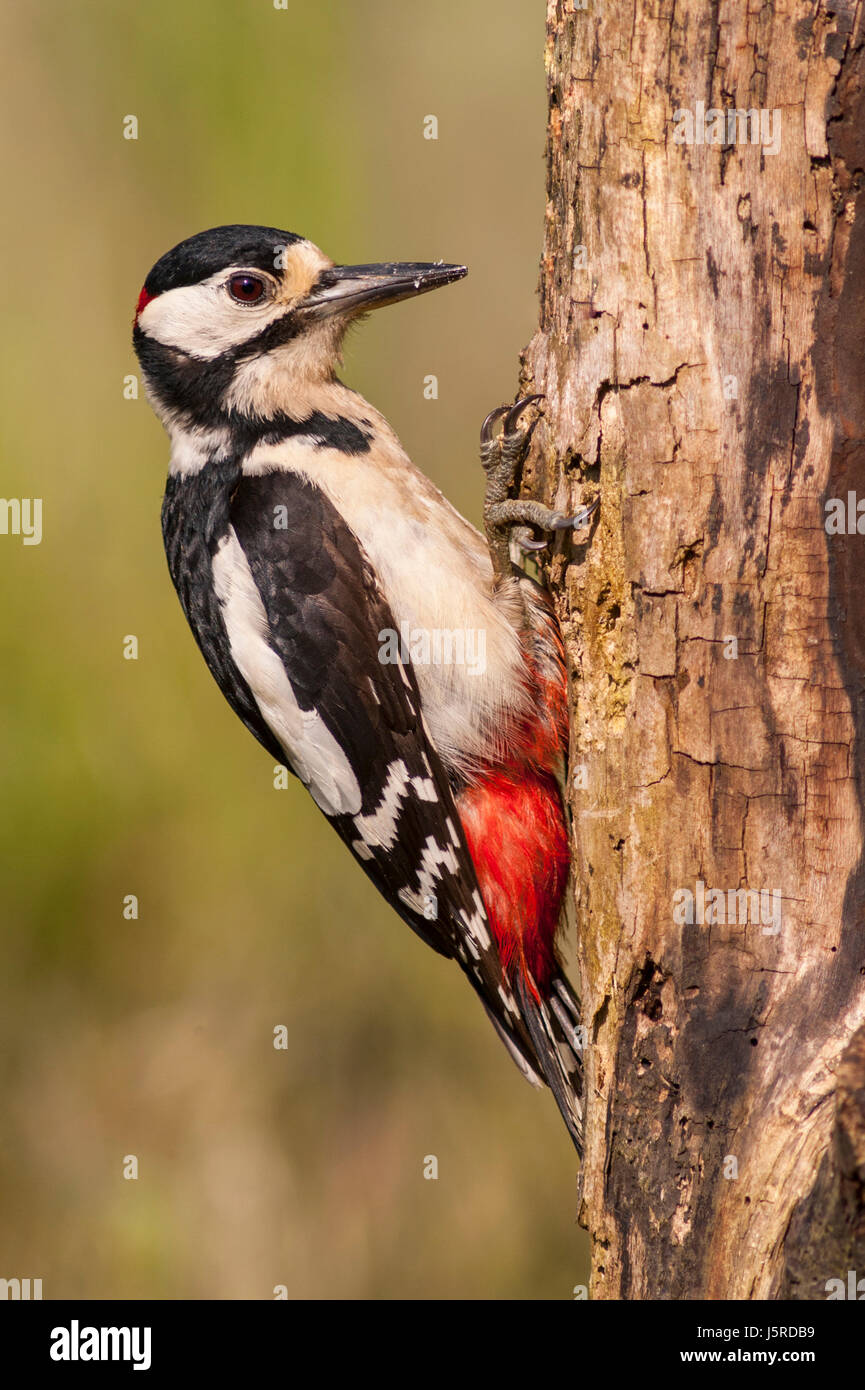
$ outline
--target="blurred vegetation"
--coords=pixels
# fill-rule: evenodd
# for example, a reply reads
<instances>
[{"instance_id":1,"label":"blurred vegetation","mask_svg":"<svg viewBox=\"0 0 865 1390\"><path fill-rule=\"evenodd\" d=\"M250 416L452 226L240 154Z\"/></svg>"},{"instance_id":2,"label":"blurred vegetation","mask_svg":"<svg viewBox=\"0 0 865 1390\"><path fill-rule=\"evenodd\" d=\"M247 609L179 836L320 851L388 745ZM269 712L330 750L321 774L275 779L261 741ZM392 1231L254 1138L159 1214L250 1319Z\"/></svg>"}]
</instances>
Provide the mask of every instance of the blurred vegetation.
<instances>
[{"instance_id":1,"label":"blurred vegetation","mask_svg":"<svg viewBox=\"0 0 865 1390\"><path fill-rule=\"evenodd\" d=\"M168 581L158 526L167 443L145 400L123 400L123 375L136 371L129 326L140 283L156 257L186 235L229 220L268 223L306 234L340 261L449 258L470 265L466 283L376 316L349 342L344 376L387 414L416 461L476 520L482 491L475 440L482 415L514 392L518 351L532 334L544 198L543 4L310 0L275 11L271 0L65 0L4 8L3 215L2 495L44 498L42 545L1 535L0 694L4 731L0 1001L0 1276L42 1277L45 1297L269 1298L284 1283L291 1297L566 1298L586 1274L585 1245L575 1225L574 1157L552 1101L521 1081L457 969L426 950L379 900L298 785L275 791L270 761L225 705L197 652ZM425 374L439 376L439 401L423 400ZM140 1179L123 1181L126 1154L138 1155ZM439 1157L439 1181L423 1180L426 1154ZM139 637L139 660L123 660L125 635ZM422 139L426 114L438 116L439 140ZM274 1025L287 1025L288 1051L273 1050ZM124 920L123 897L139 897L139 920ZM127 114L139 118L138 141L121 138Z\"/></svg>"}]
</instances>

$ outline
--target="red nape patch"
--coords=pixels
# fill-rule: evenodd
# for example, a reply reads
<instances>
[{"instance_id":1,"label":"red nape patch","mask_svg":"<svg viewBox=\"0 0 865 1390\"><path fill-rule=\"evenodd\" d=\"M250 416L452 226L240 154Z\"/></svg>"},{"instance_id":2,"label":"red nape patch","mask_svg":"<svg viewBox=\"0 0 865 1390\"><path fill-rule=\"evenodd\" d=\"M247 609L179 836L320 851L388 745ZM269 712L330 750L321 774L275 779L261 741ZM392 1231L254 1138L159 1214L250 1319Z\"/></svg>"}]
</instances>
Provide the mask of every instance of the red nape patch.
<instances>
[{"instance_id":1,"label":"red nape patch","mask_svg":"<svg viewBox=\"0 0 865 1390\"><path fill-rule=\"evenodd\" d=\"M467 788L458 798L457 805L490 923L505 971L512 975L514 967L529 971L542 996L547 998L553 973L557 967L554 941L569 870L568 838L558 785L551 775L526 771L517 781L497 772L476 786Z\"/></svg>"},{"instance_id":2,"label":"red nape patch","mask_svg":"<svg viewBox=\"0 0 865 1390\"><path fill-rule=\"evenodd\" d=\"M142 288L138 299L134 321L136 324L141 313L144 309L156 296L149 293L146 288Z\"/></svg>"}]
</instances>

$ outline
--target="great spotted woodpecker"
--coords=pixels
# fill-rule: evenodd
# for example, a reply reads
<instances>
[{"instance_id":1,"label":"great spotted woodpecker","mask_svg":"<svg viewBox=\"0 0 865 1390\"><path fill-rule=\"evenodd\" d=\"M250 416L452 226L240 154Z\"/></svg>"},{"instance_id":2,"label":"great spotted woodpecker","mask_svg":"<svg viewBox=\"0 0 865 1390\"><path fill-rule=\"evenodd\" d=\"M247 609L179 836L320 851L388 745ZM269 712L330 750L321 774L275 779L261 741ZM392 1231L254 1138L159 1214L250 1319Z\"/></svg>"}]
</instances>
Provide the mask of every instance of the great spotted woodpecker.
<instances>
[{"instance_id":1,"label":"great spotted woodpecker","mask_svg":"<svg viewBox=\"0 0 865 1390\"><path fill-rule=\"evenodd\" d=\"M558 624L546 593L510 561L512 532L529 548L546 544L528 531L585 524L590 512L568 519L536 503L508 498L531 433L520 422L536 396L491 412L482 429L481 458L487 474L484 539L409 460L384 417L335 375L345 329L362 313L459 280L466 267L437 263L336 265L309 241L277 229L232 224L192 236L161 257L146 278L135 314L134 341L150 401L170 435L172 460L161 516L169 569L192 632L227 701L270 755L295 773L384 897L423 941L461 966L514 1060L532 1083L549 1083L578 1152L581 1144L581 1037L578 1001L561 968L555 943L570 864L560 785L567 743L565 658ZM385 634L482 634L484 661L423 659L430 647L387 649Z\"/></svg>"}]
</instances>

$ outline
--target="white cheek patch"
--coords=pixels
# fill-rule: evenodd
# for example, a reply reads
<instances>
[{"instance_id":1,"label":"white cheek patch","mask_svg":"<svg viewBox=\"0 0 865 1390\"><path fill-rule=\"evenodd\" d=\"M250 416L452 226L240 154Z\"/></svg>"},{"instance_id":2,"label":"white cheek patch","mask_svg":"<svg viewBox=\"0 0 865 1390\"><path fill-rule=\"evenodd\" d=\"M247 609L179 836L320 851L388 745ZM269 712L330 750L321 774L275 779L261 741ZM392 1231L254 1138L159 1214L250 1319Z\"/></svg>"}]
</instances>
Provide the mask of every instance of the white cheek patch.
<instances>
[{"instance_id":1,"label":"white cheek patch","mask_svg":"<svg viewBox=\"0 0 865 1390\"><path fill-rule=\"evenodd\" d=\"M358 814L363 803L359 784L342 749L316 712L301 710L281 660L267 640L268 623L266 613L246 557L232 527L213 558L214 585L221 607L233 660L250 688L267 725L285 751L292 768L325 815Z\"/></svg>"},{"instance_id":2,"label":"white cheek patch","mask_svg":"<svg viewBox=\"0 0 865 1390\"><path fill-rule=\"evenodd\" d=\"M224 285L232 270L227 270L197 285L182 287L164 292L149 302L139 315L138 324L149 337L166 346L173 347L197 358L211 360L253 338L287 313L287 305L269 300L262 307L238 305L232 301Z\"/></svg>"}]
</instances>

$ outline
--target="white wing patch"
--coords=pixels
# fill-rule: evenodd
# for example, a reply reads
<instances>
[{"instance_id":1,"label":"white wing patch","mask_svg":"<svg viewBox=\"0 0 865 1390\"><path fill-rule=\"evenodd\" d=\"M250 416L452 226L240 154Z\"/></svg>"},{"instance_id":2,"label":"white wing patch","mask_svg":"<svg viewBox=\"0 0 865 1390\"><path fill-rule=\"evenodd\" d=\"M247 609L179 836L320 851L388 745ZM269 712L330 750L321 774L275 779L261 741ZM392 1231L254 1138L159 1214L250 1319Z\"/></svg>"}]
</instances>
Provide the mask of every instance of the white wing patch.
<instances>
[{"instance_id":1,"label":"white wing patch","mask_svg":"<svg viewBox=\"0 0 865 1390\"><path fill-rule=\"evenodd\" d=\"M473 894L476 910L471 919L466 923L468 931L477 939L483 949L488 950L491 946L491 939L486 924L486 910L479 892L475 889Z\"/></svg>"},{"instance_id":2,"label":"white wing patch","mask_svg":"<svg viewBox=\"0 0 865 1390\"><path fill-rule=\"evenodd\" d=\"M435 886L442 875L442 870L446 869L455 877L459 871L459 863L456 855L450 846L443 848L438 845L433 837L429 836L425 842L421 855L421 863L417 876L422 899L435 896Z\"/></svg>"},{"instance_id":3,"label":"white wing patch","mask_svg":"<svg viewBox=\"0 0 865 1390\"><path fill-rule=\"evenodd\" d=\"M439 799L432 778L411 777L403 760L399 758L390 765L380 802L374 811L367 814L354 816L354 824L361 837L352 843L352 849L363 859L371 859L373 847L390 850L395 842L401 805L410 790L421 800L433 803Z\"/></svg>"},{"instance_id":4,"label":"white wing patch","mask_svg":"<svg viewBox=\"0 0 865 1390\"><path fill-rule=\"evenodd\" d=\"M268 624L265 610L245 555L232 526L213 557L213 577L233 660L247 683L269 728L285 751L292 768L325 815L358 814L363 802L356 776L343 750L316 712L301 710L282 662L267 640Z\"/></svg>"},{"instance_id":5,"label":"white wing patch","mask_svg":"<svg viewBox=\"0 0 865 1390\"><path fill-rule=\"evenodd\" d=\"M363 858L371 858L370 848L374 846L389 850L395 841L400 808L410 779L405 763L400 758L389 765L387 777L380 802L375 811L365 815L355 815L354 823L360 835L359 841L353 842L352 848Z\"/></svg>"}]
</instances>

